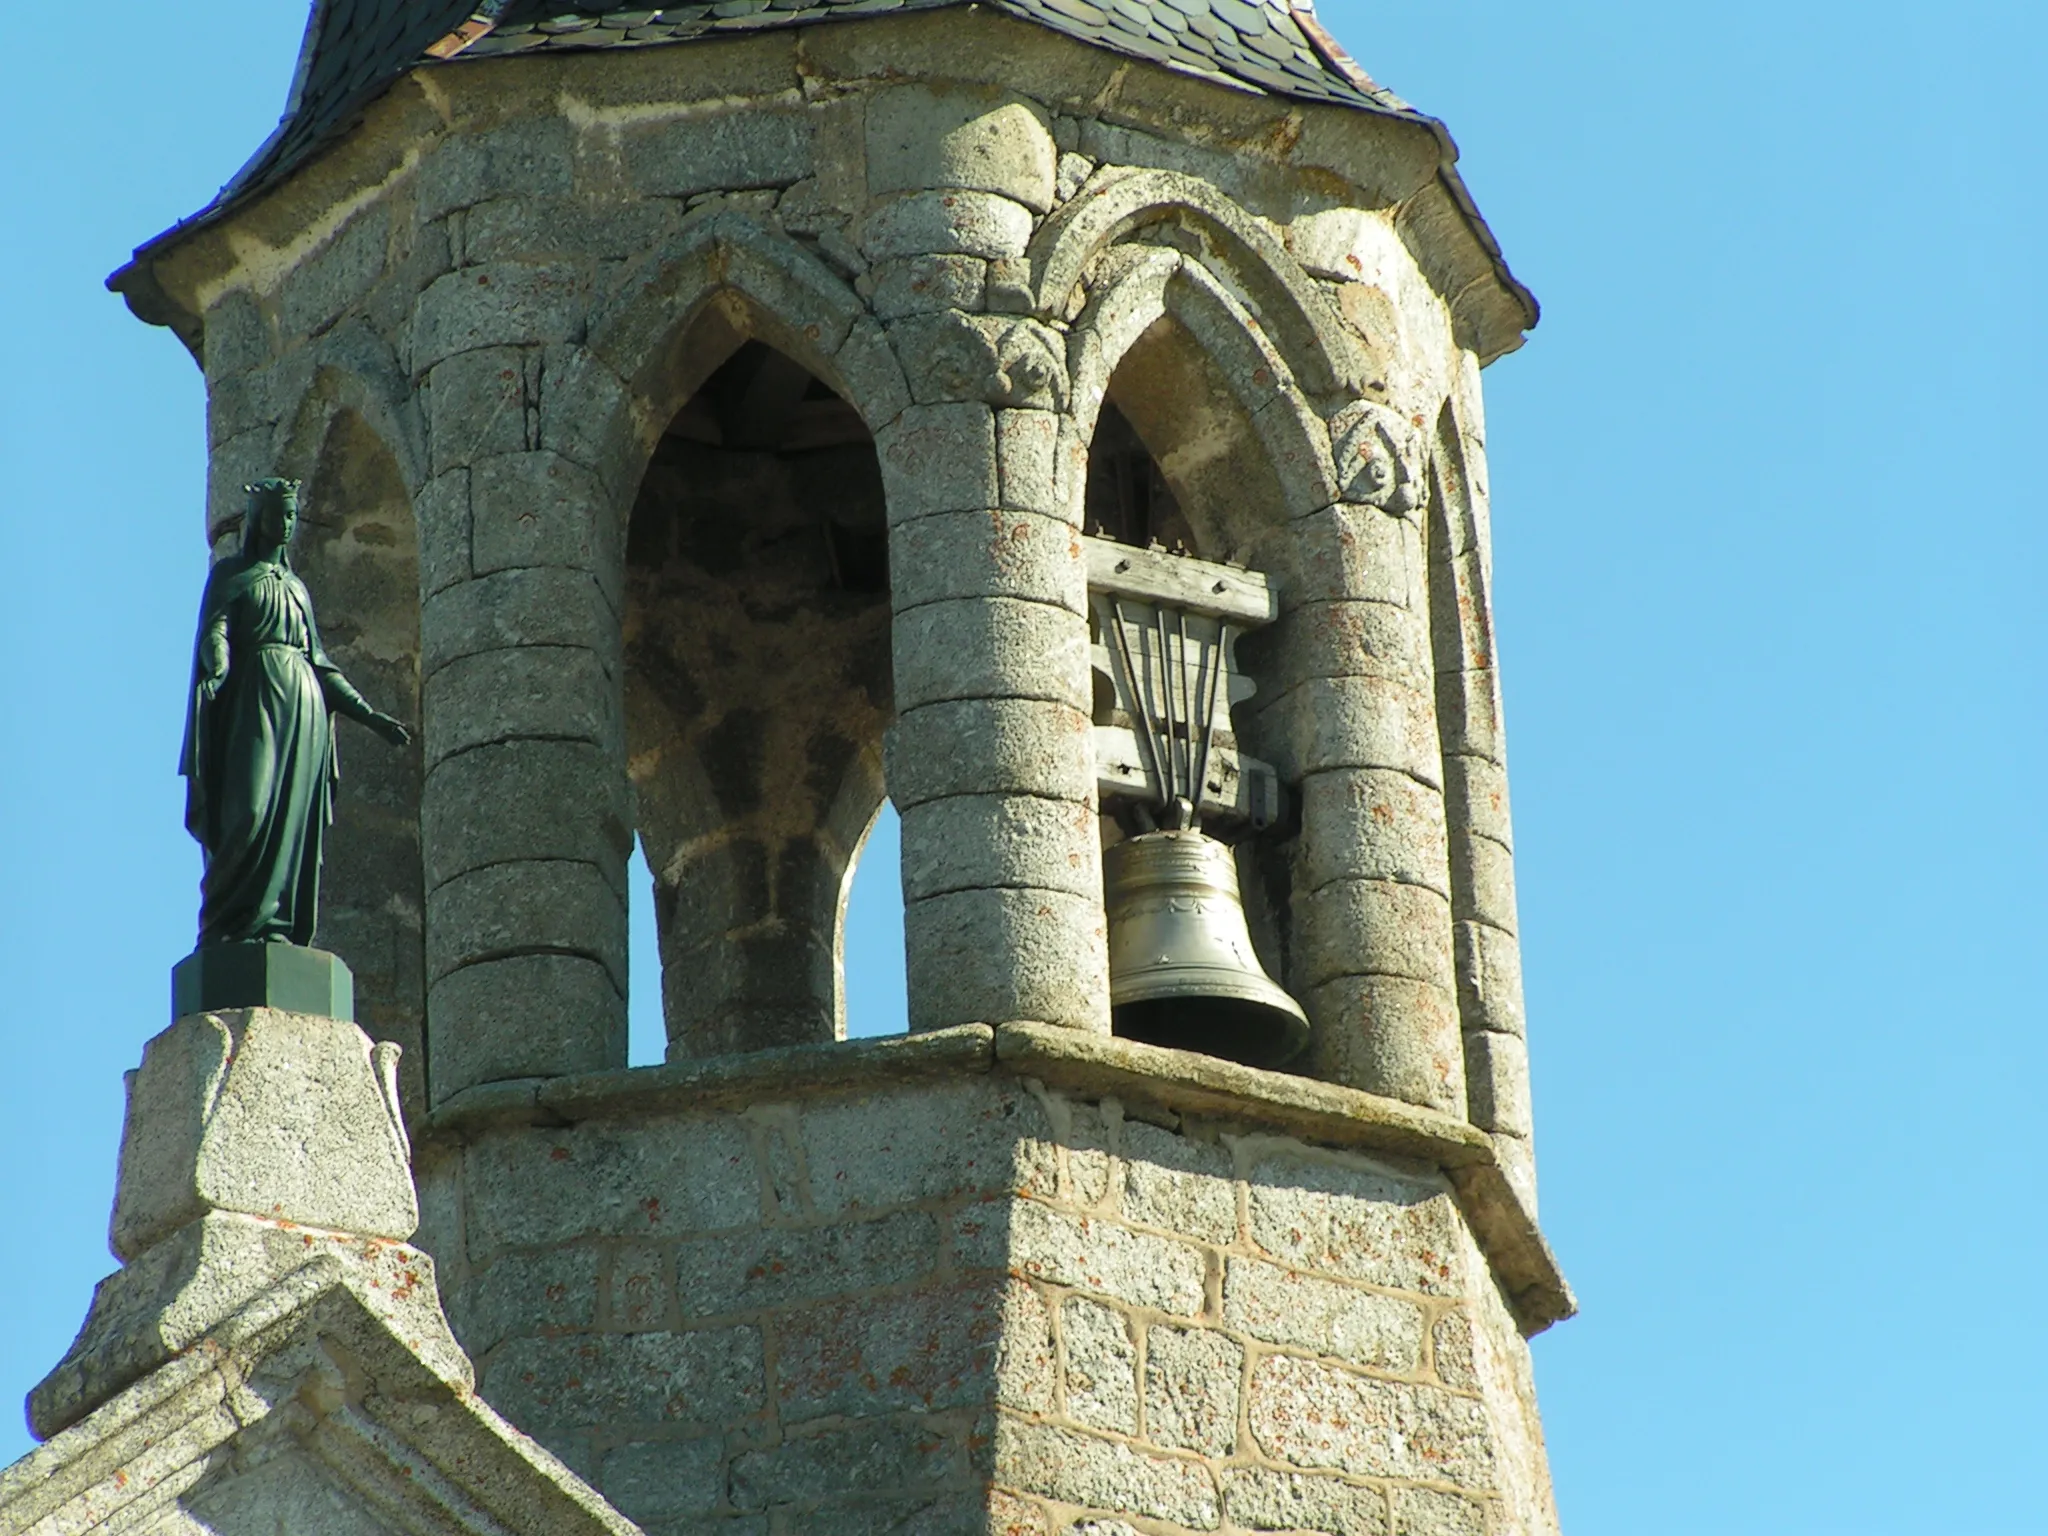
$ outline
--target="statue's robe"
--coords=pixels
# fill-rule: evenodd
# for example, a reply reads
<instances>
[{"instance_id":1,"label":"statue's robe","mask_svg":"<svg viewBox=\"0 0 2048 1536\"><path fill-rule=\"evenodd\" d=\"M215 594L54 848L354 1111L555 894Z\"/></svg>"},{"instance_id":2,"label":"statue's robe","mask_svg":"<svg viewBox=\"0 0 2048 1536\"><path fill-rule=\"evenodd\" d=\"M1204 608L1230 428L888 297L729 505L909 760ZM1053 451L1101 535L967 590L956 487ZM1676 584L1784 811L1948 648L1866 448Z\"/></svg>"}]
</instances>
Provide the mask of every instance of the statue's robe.
<instances>
[{"instance_id":1,"label":"statue's robe","mask_svg":"<svg viewBox=\"0 0 2048 1536\"><path fill-rule=\"evenodd\" d=\"M235 554L213 567L202 598L181 767L187 782L186 826L205 851L199 944L276 940L309 945L314 935L323 844L339 776L331 710L362 701L321 649L308 590L288 565ZM225 642L228 658L226 681L211 701L200 692L210 634Z\"/></svg>"}]
</instances>

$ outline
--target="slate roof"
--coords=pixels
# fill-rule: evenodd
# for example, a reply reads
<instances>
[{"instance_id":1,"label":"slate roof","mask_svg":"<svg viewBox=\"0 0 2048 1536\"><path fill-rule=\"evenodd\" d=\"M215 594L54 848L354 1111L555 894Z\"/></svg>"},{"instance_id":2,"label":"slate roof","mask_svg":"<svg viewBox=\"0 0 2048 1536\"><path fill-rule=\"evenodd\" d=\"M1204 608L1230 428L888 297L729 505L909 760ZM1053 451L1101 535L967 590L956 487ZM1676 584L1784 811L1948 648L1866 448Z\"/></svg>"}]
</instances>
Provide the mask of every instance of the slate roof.
<instances>
[{"instance_id":1,"label":"slate roof","mask_svg":"<svg viewBox=\"0 0 2048 1536\"><path fill-rule=\"evenodd\" d=\"M137 250L138 259L276 184L355 123L368 106L406 71L444 59L655 46L744 32L975 3L1127 56L1241 89L1400 117L1431 128L1443 144L1443 179L1507 287L1523 296L1534 321L1534 302L1510 274L1453 166L1457 154L1444 128L1371 80L1315 18L1310 0L720 0L633 10L566 0L314 0L294 82L279 126L210 205Z\"/></svg>"}]
</instances>

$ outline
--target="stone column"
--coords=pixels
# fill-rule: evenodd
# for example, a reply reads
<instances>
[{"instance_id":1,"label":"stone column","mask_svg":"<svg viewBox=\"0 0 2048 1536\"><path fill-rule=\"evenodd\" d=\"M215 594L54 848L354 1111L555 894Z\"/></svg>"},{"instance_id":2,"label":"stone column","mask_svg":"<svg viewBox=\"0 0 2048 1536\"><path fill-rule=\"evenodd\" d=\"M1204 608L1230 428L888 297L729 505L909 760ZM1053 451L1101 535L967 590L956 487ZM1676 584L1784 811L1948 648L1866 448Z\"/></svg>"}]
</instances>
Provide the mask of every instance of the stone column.
<instances>
[{"instance_id":1,"label":"stone column","mask_svg":"<svg viewBox=\"0 0 2048 1536\"><path fill-rule=\"evenodd\" d=\"M876 97L866 115L872 302L905 366L915 402L876 439L889 499L896 720L889 739L888 787L901 815L910 1026L915 1029L1026 1018L1107 1032L1108 987L1091 741L1085 578L1077 478L1062 460L1065 360L1059 337L1027 320L985 313L991 292L1014 280L1034 218L1052 205L1056 153L1041 107L999 93L906 87Z\"/></svg>"},{"instance_id":2,"label":"stone column","mask_svg":"<svg viewBox=\"0 0 2048 1536\"><path fill-rule=\"evenodd\" d=\"M1300 836L1294 852L1290 983L1309 1014L1313 1032L1309 1071L1316 1077L1458 1114L1465 1100L1453 962L1449 872L1440 756L1436 740L1422 534L1412 514L1345 502L1301 520L1268 539L1282 594L1282 617L1269 631L1247 639L1248 668L1259 681L1256 740L1300 794Z\"/></svg>"},{"instance_id":3,"label":"stone column","mask_svg":"<svg viewBox=\"0 0 2048 1536\"><path fill-rule=\"evenodd\" d=\"M425 374L433 477L418 502L423 571L422 666L426 769L422 816L429 1010L430 1093L435 1103L480 1082L624 1066L627 944L623 868L630 847L619 686L620 508L598 473L544 443L542 389L565 340L580 323L581 286L564 270L507 264L457 269L422 295L414 327L414 367Z\"/></svg>"}]
</instances>

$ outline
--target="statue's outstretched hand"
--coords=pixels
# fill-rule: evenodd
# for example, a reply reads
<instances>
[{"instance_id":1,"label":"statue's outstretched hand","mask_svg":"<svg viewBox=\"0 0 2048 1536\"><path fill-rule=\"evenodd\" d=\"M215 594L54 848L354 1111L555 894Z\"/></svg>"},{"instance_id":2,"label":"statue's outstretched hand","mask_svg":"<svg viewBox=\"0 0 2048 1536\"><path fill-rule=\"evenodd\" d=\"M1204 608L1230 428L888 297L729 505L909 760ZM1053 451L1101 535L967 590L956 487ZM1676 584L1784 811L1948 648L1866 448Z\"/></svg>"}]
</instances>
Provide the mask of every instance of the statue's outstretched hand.
<instances>
[{"instance_id":1,"label":"statue's outstretched hand","mask_svg":"<svg viewBox=\"0 0 2048 1536\"><path fill-rule=\"evenodd\" d=\"M402 722L391 716L380 712L374 712L363 722L378 735L394 746L403 747L411 741L411 732Z\"/></svg>"}]
</instances>

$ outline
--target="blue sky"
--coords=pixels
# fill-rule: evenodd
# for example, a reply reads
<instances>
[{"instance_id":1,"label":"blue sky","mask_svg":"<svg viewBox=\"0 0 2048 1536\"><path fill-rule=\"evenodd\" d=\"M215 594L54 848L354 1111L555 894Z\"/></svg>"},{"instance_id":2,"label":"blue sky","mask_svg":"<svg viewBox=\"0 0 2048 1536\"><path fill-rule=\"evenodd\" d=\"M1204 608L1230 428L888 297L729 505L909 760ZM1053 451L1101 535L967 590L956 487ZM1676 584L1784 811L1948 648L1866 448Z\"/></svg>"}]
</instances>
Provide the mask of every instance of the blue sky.
<instances>
[{"instance_id":1,"label":"blue sky","mask_svg":"<svg viewBox=\"0 0 2048 1536\"><path fill-rule=\"evenodd\" d=\"M1487 372L1499 594L1546 1224L1585 1310L1537 1342L1539 1381L1565 1528L1576 1536L2042 1531L2031 1466L2048 1423L2048 1329L2033 1290L2048 1262L2040 1187L2044 822L2042 363L2046 9L2026 4L1735 0L1709 8L1566 0L1331 0L1323 17L1375 76L1452 125L1479 205L1547 312L1528 347ZM281 103L303 13L279 0L215 0L201 25L181 7L134 7L68 36L42 31L0 53L0 295L0 538L8 601L0 609L0 1019L10 1068L0 1089L0 1399L15 1401L63 1352L101 1273L124 1070L164 1019L167 968L188 947L197 856L181 830L174 762L190 621L202 572L203 403L198 373L169 334L140 326L98 285L132 245L200 206L267 132ZM851 943L856 1023L891 1028L901 1009L890 869L864 864ZM30 1444L13 1410L0 1409L0 1462Z\"/></svg>"}]
</instances>

